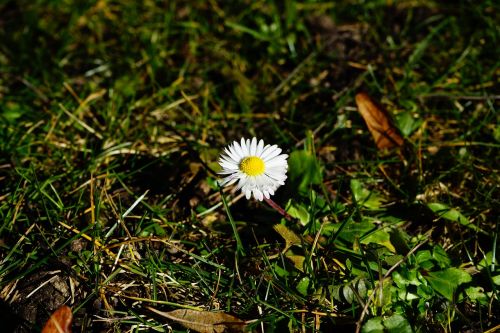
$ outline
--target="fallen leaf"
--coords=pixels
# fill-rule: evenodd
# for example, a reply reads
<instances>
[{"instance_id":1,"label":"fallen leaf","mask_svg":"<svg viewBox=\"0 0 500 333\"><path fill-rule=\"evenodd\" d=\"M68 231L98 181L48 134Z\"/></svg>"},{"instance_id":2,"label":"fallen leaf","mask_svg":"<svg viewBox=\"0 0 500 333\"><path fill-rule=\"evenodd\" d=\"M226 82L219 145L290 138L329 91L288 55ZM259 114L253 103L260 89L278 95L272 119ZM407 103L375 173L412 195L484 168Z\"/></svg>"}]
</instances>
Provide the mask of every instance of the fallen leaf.
<instances>
[{"instance_id":1,"label":"fallen leaf","mask_svg":"<svg viewBox=\"0 0 500 333\"><path fill-rule=\"evenodd\" d=\"M291 254L292 255L286 255L286 258L290 260L293 264L295 268L302 272L304 271L304 265L305 257L303 256Z\"/></svg>"},{"instance_id":2,"label":"fallen leaf","mask_svg":"<svg viewBox=\"0 0 500 333\"><path fill-rule=\"evenodd\" d=\"M71 333L72 313L71 308L65 305L63 305L54 312L46 323L44 327L40 333Z\"/></svg>"},{"instance_id":3,"label":"fallen leaf","mask_svg":"<svg viewBox=\"0 0 500 333\"><path fill-rule=\"evenodd\" d=\"M291 230L289 228L282 224L277 224L273 226L273 228L285 241L285 250L282 252L286 252L287 249L294 245L301 245L302 243L301 238Z\"/></svg>"},{"instance_id":4,"label":"fallen leaf","mask_svg":"<svg viewBox=\"0 0 500 333\"><path fill-rule=\"evenodd\" d=\"M373 137L376 144L379 149L391 148L403 145L404 141L398 130L393 124L389 115L386 110L377 105L366 93L358 93L355 98L358 109L365 121Z\"/></svg>"},{"instance_id":5,"label":"fallen leaf","mask_svg":"<svg viewBox=\"0 0 500 333\"><path fill-rule=\"evenodd\" d=\"M200 311L187 309L180 309L168 312L163 312L150 307L146 308L159 315L174 321L191 330L201 333L217 333L230 332L237 333L246 331L246 322L234 316L221 312Z\"/></svg>"}]
</instances>

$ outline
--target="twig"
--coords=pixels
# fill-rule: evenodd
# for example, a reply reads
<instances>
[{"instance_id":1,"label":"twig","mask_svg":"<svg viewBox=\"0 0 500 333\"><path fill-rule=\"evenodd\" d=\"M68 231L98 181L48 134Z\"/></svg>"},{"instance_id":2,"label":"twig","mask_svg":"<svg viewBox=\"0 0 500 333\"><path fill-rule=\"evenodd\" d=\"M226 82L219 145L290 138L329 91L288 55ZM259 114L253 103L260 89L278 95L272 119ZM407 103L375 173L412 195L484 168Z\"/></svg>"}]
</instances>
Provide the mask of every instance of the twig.
<instances>
[{"instance_id":1,"label":"twig","mask_svg":"<svg viewBox=\"0 0 500 333\"><path fill-rule=\"evenodd\" d=\"M389 269L384 276L378 283L375 287L372 293L368 299L363 309L359 319L356 324L356 333L359 333L361 330L361 326L366 315L368 311L368 307L373 300L377 292L377 288L382 288L384 282L399 265L405 261L411 255L429 240L429 237L409 251L406 255Z\"/></svg>"}]
</instances>

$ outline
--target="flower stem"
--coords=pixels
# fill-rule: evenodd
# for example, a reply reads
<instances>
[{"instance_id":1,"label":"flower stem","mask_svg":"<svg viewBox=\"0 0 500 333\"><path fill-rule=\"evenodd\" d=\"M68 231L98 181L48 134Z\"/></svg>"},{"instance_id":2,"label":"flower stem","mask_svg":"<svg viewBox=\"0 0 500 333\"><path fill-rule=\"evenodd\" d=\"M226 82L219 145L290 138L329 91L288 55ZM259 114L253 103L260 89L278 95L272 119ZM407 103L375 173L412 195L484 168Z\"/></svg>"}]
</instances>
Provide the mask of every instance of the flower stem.
<instances>
[{"instance_id":1,"label":"flower stem","mask_svg":"<svg viewBox=\"0 0 500 333\"><path fill-rule=\"evenodd\" d=\"M288 221L292 221L292 217L281 207L275 202L271 199L265 198L263 199L274 209L279 213L285 217Z\"/></svg>"},{"instance_id":2,"label":"flower stem","mask_svg":"<svg viewBox=\"0 0 500 333\"><path fill-rule=\"evenodd\" d=\"M235 237L236 243L236 251L237 253L243 255L241 256L245 256L245 251L238 233L235 222L233 218L228 205L225 197L222 191L220 189L220 193L222 200L224 206L231 225Z\"/></svg>"}]
</instances>

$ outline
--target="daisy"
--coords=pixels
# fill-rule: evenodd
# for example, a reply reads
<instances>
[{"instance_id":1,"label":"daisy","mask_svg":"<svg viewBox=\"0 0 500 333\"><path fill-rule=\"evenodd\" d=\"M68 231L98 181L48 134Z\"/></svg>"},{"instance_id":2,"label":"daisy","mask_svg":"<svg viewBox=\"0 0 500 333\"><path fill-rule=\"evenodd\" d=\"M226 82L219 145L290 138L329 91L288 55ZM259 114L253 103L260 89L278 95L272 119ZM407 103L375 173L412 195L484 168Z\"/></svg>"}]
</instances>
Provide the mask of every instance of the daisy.
<instances>
[{"instance_id":1,"label":"daisy","mask_svg":"<svg viewBox=\"0 0 500 333\"><path fill-rule=\"evenodd\" d=\"M222 186L227 186L238 182L236 190L241 189L248 200L252 196L258 200L269 199L274 193L279 186L283 185L287 177L286 174L288 166L287 163L288 154L279 154L283 151L276 145L265 145L263 140L258 141L255 137L251 140L242 138L240 143L234 141L233 144L228 146L220 156L219 163L223 169L219 174L226 176L218 183Z\"/></svg>"}]
</instances>

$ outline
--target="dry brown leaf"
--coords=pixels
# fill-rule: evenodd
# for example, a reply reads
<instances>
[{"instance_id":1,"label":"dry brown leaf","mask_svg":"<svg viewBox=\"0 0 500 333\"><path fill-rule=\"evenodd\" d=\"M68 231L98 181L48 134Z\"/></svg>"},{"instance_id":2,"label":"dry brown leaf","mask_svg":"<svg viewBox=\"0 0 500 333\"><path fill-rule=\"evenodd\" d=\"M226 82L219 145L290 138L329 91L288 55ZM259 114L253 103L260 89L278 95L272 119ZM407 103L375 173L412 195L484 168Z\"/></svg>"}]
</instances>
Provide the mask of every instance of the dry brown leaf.
<instances>
[{"instance_id":1,"label":"dry brown leaf","mask_svg":"<svg viewBox=\"0 0 500 333\"><path fill-rule=\"evenodd\" d=\"M234 333L245 332L247 327L246 322L234 316L221 312L200 311L187 309L180 309L168 312L163 312L150 307L146 307L150 310L159 315L174 321L191 330L201 333L215 333L232 332Z\"/></svg>"},{"instance_id":2,"label":"dry brown leaf","mask_svg":"<svg viewBox=\"0 0 500 333\"><path fill-rule=\"evenodd\" d=\"M285 250L289 248L294 245L298 245L302 244L301 238L291 230L284 225L280 224L277 224L273 226L274 230L285 240Z\"/></svg>"},{"instance_id":3,"label":"dry brown leaf","mask_svg":"<svg viewBox=\"0 0 500 333\"><path fill-rule=\"evenodd\" d=\"M302 272L304 271L304 266L305 256L295 255L291 254L293 255L286 255L286 258L290 260L293 264L295 268Z\"/></svg>"},{"instance_id":4,"label":"dry brown leaf","mask_svg":"<svg viewBox=\"0 0 500 333\"><path fill-rule=\"evenodd\" d=\"M363 117L373 137L376 144L379 149L391 148L403 145L404 141L396 127L392 123L390 116L384 109L380 107L365 93L358 93L355 97L356 103L359 111Z\"/></svg>"},{"instance_id":5,"label":"dry brown leaf","mask_svg":"<svg viewBox=\"0 0 500 333\"><path fill-rule=\"evenodd\" d=\"M40 333L71 333L72 313L71 308L65 305L63 305L54 312L46 323L44 327Z\"/></svg>"}]
</instances>

